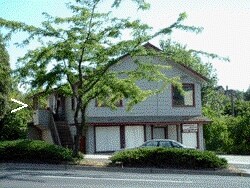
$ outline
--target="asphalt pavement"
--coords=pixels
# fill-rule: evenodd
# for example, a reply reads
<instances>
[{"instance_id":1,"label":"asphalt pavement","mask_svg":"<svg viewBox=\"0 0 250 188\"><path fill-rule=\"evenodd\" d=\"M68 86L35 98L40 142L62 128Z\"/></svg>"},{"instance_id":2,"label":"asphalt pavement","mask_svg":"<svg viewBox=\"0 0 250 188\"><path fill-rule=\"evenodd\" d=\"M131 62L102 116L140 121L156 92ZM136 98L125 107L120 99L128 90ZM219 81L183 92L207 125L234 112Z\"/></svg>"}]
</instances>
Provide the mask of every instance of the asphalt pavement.
<instances>
[{"instance_id":1,"label":"asphalt pavement","mask_svg":"<svg viewBox=\"0 0 250 188\"><path fill-rule=\"evenodd\" d=\"M102 168L70 165L56 165L34 164L4 163L0 164L0 188L25 188L56 187L89 187L93 188L97 187L99 188L118 187L148 187L152 188L157 187L205 187L244 187L249 188L250 182L250 156L228 156L219 156L226 158L231 166L232 164L240 169L245 171L245 173L228 173L228 171L206 171L169 169L133 168L122 168L120 167L116 168L106 167ZM111 155L87 155L84 157L88 160L101 161L108 162Z\"/></svg>"},{"instance_id":2,"label":"asphalt pavement","mask_svg":"<svg viewBox=\"0 0 250 188\"><path fill-rule=\"evenodd\" d=\"M120 172L101 171L91 170L57 169L30 169L26 165L26 169L12 168L7 167L1 168L0 175L0 187L5 188L29 188L60 187L70 187L109 188L123 188L127 187L140 188L149 188L172 187L195 187L199 188L201 187L206 188L210 187L243 188L249 188L250 182L250 177L228 176L200 175L184 174L164 174L159 173L155 174L149 173Z\"/></svg>"}]
</instances>

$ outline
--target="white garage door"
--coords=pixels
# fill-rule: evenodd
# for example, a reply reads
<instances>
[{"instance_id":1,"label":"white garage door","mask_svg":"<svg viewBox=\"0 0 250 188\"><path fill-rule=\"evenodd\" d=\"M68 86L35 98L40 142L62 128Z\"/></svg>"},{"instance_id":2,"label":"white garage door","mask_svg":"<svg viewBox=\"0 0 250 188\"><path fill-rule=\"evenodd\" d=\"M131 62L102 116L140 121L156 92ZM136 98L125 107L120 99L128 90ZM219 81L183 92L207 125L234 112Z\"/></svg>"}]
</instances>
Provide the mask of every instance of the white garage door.
<instances>
[{"instance_id":1,"label":"white garage door","mask_svg":"<svg viewBox=\"0 0 250 188\"><path fill-rule=\"evenodd\" d=\"M132 148L137 147L143 144L144 142L144 130L143 126L125 126L125 144L126 148Z\"/></svg>"},{"instance_id":2,"label":"white garage door","mask_svg":"<svg viewBox=\"0 0 250 188\"><path fill-rule=\"evenodd\" d=\"M197 148L197 133L182 133L182 141L183 145L185 145L189 147L196 148Z\"/></svg>"},{"instance_id":3,"label":"white garage door","mask_svg":"<svg viewBox=\"0 0 250 188\"><path fill-rule=\"evenodd\" d=\"M96 150L97 152L110 151L115 151L120 149L120 130L119 126L111 126L109 127L96 127Z\"/></svg>"}]
</instances>

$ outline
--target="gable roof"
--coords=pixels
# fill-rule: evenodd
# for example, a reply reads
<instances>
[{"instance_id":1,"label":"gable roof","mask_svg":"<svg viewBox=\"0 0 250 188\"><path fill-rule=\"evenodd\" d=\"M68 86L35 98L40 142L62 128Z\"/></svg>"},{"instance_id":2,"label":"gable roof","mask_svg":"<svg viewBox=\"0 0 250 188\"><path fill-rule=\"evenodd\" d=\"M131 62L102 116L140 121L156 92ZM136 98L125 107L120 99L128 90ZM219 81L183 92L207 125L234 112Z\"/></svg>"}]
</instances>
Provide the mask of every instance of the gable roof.
<instances>
[{"instance_id":1,"label":"gable roof","mask_svg":"<svg viewBox=\"0 0 250 188\"><path fill-rule=\"evenodd\" d=\"M206 81L206 82L210 80L206 77L202 75L196 71L191 68L187 66L182 63L179 63L173 62L177 67L179 64L179 67L188 73L196 77L202 81ZM148 42L147 43L143 45L146 48L151 48L155 50L161 52L159 51L163 51L161 49ZM130 54L126 54L122 56L118 59L121 60L122 60L127 57L131 55Z\"/></svg>"}]
</instances>

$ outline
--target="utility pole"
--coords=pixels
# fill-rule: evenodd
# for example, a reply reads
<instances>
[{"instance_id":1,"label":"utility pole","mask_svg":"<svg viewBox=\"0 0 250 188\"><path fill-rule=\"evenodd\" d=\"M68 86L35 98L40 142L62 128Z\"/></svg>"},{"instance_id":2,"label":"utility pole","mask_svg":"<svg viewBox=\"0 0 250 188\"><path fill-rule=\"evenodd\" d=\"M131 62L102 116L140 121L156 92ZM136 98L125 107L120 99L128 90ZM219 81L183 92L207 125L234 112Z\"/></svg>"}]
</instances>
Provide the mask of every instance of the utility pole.
<instances>
[{"instance_id":1,"label":"utility pole","mask_svg":"<svg viewBox=\"0 0 250 188\"><path fill-rule=\"evenodd\" d=\"M235 109L234 105L235 107L234 102L234 97L232 92L231 95L231 104L232 116L234 117L235 116L235 112L234 107Z\"/></svg>"},{"instance_id":2,"label":"utility pole","mask_svg":"<svg viewBox=\"0 0 250 188\"><path fill-rule=\"evenodd\" d=\"M232 89L231 92L228 90L228 86L226 86L226 92L229 97L230 97L231 105L231 114L234 118L235 114L235 110L234 97L234 93Z\"/></svg>"}]
</instances>

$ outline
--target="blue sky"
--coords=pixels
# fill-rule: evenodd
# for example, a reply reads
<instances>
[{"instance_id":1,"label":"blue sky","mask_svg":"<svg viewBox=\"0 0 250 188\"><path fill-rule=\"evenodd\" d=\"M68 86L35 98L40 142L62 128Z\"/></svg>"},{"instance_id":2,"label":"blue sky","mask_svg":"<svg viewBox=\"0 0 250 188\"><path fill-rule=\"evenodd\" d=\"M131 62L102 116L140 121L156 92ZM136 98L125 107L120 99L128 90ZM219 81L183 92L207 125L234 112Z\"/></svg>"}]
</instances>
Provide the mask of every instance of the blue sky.
<instances>
[{"instance_id":1,"label":"blue sky","mask_svg":"<svg viewBox=\"0 0 250 188\"><path fill-rule=\"evenodd\" d=\"M125 17L129 16L133 18L138 18L150 25L156 30L162 27L167 26L175 21L180 13L185 11L188 15L187 19L184 23L189 25L202 26L204 29L202 33L197 35L193 33L188 33L181 31L175 31L171 37L173 39L184 44L193 49L216 53L222 56L229 57L231 61L227 62L215 61L209 60L217 71L220 85L224 86L228 85L230 89L246 90L250 85L250 0L223 0L219 1L211 0L191 0L187 1L181 0L147 0L151 5L151 9L145 12L137 11L135 4L131 3L131 0L123 0L120 8L114 11L114 15L121 17ZM42 12L47 12L52 15L57 16L67 16L69 13L65 6L66 0L0 0L0 17L7 19L21 21L30 24L38 25L43 19ZM19 34L12 38L11 44L7 48L11 58L11 65L13 69L17 58L25 54L26 49L15 48L12 44L19 41L24 35ZM105 0L104 6L99 9L106 10L109 6L112 0ZM158 45L158 40L167 38L157 38L151 41L153 44Z\"/></svg>"}]
</instances>

